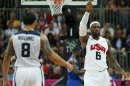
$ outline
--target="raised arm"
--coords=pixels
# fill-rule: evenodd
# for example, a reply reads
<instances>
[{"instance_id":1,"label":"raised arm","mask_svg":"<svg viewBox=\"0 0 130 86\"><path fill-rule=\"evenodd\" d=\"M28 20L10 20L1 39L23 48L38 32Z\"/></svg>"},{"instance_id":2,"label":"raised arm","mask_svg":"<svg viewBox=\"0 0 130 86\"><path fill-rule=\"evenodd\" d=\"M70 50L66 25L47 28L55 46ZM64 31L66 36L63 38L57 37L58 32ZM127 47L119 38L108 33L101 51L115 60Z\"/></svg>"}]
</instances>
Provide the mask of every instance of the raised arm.
<instances>
[{"instance_id":1,"label":"raised arm","mask_svg":"<svg viewBox=\"0 0 130 86\"><path fill-rule=\"evenodd\" d=\"M86 11L83 16L80 22L79 29L79 37L82 48L85 48L86 46L89 35L87 33L87 25L89 17L89 15L91 11L93 8L92 2L88 2L86 6Z\"/></svg>"},{"instance_id":2,"label":"raised arm","mask_svg":"<svg viewBox=\"0 0 130 86\"><path fill-rule=\"evenodd\" d=\"M8 78L8 74L10 63L11 58L14 54L15 52L14 51L12 39L13 36L12 36L9 41L8 44L8 46L5 53L2 67L3 73L3 86L9 86Z\"/></svg>"},{"instance_id":3,"label":"raised arm","mask_svg":"<svg viewBox=\"0 0 130 86\"><path fill-rule=\"evenodd\" d=\"M107 40L108 46L107 59L109 59L111 65L117 70L121 72L121 74L125 73L125 72L120 66L116 60L112 55L111 48L111 44L109 40Z\"/></svg>"},{"instance_id":4,"label":"raised arm","mask_svg":"<svg viewBox=\"0 0 130 86\"><path fill-rule=\"evenodd\" d=\"M73 70L73 66L69 63L62 59L59 55L54 52L50 46L49 41L48 43L48 38L43 34L41 34L41 48L47 57L54 63L61 66L64 66L68 69L70 70L68 71L72 71Z\"/></svg>"}]
</instances>

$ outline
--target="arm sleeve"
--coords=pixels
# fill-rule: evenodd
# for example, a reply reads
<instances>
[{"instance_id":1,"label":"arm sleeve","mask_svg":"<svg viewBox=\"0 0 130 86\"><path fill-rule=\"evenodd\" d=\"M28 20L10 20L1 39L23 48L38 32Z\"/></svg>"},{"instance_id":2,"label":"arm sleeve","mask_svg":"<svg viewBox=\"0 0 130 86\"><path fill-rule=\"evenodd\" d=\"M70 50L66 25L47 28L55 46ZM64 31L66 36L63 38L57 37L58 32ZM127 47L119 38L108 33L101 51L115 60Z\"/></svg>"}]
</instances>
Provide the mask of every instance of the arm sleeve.
<instances>
[{"instance_id":1,"label":"arm sleeve","mask_svg":"<svg viewBox=\"0 0 130 86\"><path fill-rule=\"evenodd\" d=\"M85 12L80 22L79 29L79 36L85 36L87 32L87 25L89 17L89 14L91 13Z\"/></svg>"}]
</instances>

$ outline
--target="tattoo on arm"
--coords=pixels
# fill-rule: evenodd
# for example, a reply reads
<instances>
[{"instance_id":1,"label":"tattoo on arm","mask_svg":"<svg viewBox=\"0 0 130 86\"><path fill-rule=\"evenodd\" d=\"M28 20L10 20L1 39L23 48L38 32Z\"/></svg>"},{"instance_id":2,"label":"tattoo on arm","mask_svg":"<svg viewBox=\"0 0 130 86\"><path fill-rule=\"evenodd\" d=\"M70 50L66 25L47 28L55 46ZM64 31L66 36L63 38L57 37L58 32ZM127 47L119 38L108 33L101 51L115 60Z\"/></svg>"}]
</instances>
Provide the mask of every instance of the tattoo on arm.
<instances>
[{"instance_id":1,"label":"tattoo on arm","mask_svg":"<svg viewBox=\"0 0 130 86\"><path fill-rule=\"evenodd\" d=\"M51 55L53 51L50 46L49 42L46 36L43 35L42 44L42 49L47 56L50 56Z\"/></svg>"}]
</instances>

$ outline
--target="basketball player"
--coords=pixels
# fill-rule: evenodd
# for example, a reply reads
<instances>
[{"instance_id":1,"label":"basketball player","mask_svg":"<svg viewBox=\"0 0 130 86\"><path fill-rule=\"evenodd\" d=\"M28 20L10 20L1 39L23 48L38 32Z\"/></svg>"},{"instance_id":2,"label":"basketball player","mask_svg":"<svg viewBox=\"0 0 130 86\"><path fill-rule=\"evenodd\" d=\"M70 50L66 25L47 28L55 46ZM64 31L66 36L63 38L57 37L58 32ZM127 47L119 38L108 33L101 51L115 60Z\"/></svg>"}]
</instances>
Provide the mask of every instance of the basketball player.
<instances>
[{"instance_id":1,"label":"basketball player","mask_svg":"<svg viewBox=\"0 0 130 86\"><path fill-rule=\"evenodd\" d=\"M72 54L69 59L68 61L73 65L73 71L69 72L68 71L68 75L67 86L82 86L82 83L80 78L79 75L83 75L85 71L83 70L79 70L78 58L79 58L81 53L80 48L76 46L76 48L75 46L73 50L72 48Z\"/></svg>"},{"instance_id":2,"label":"basketball player","mask_svg":"<svg viewBox=\"0 0 130 86\"><path fill-rule=\"evenodd\" d=\"M38 58L40 50L42 50L49 59L56 64L61 66L65 66L69 71L72 71L73 68L72 65L65 61L52 50L49 44L47 37L43 34L41 34L34 30L34 29L36 22L36 16L32 13L28 13L23 17L23 21L25 25L24 30L17 33L11 36L6 52L3 63L3 86L9 86L8 76L8 72L11 58L11 56L16 55L17 59L15 65L14 81L13 86L44 86L44 78L42 73L41 68L40 62Z\"/></svg>"},{"instance_id":3,"label":"basketball player","mask_svg":"<svg viewBox=\"0 0 130 86\"><path fill-rule=\"evenodd\" d=\"M82 18L81 22L80 20L79 32L80 40L82 48L86 48L86 50L85 63L84 68L86 71L84 75L84 86L111 86L109 76L107 69L108 67L106 61L106 57L109 58L111 64L122 73L123 72L124 72L122 68L119 65L116 60L112 57L111 50L111 45L109 41L109 40L106 39L100 36L100 23L96 21L95 21L91 23L89 29L90 27L91 35L85 34L87 33L87 29L86 25L88 21L90 12L93 8L93 6L91 2L88 2L86 6L86 11Z\"/></svg>"}]
</instances>

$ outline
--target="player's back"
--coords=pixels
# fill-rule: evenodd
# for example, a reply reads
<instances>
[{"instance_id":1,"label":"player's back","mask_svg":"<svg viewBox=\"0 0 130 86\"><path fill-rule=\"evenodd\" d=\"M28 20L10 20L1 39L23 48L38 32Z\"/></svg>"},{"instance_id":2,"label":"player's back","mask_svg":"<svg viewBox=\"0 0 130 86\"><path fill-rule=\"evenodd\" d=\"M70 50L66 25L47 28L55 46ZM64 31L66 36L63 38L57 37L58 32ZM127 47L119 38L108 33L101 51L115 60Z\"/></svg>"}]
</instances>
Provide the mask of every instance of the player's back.
<instances>
[{"instance_id":1,"label":"player's back","mask_svg":"<svg viewBox=\"0 0 130 86\"><path fill-rule=\"evenodd\" d=\"M13 45L15 52L17 60L16 61L15 66L27 66L31 67L32 66L41 66L40 64L40 60L38 59L40 50L40 33L39 33L36 31L21 31L17 33L13 36Z\"/></svg>"},{"instance_id":2,"label":"player's back","mask_svg":"<svg viewBox=\"0 0 130 86\"><path fill-rule=\"evenodd\" d=\"M84 66L85 70L96 71L102 71L106 69L107 69L106 56L107 51L108 49L108 45L106 39L102 37L99 37L99 40L97 40L93 39L90 35L86 46L86 52L85 61L85 65Z\"/></svg>"}]
</instances>

